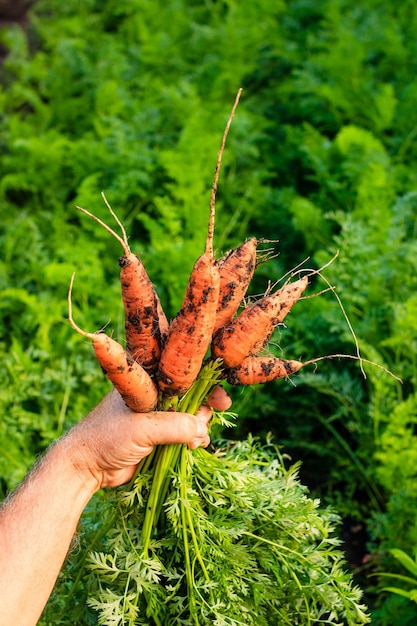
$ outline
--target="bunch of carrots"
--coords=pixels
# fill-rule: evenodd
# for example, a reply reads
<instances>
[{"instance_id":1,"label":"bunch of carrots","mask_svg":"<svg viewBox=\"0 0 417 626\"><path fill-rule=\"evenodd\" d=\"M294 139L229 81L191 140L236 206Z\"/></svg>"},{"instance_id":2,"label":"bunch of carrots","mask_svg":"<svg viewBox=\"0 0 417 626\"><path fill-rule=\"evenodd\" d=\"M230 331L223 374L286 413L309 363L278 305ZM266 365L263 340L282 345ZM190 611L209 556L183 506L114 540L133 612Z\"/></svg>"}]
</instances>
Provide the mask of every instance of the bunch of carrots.
<instances>
[{"instance_id":1,"label":"bunch of carrots","mask_svg":"<svg viewBox=\"0 0 417 626\"><path fill-rule=\"evenodd\" d=\"M125 230L103 195L111 213L121 229L123 238L98 218L85 209L76 207L97 221L119 241L123 249L123 255L119 258L121 287L125 316L125 347L103 332L91 333L83 331L73 320L71 297L74 275L69 290L69 320L74 329L92 341L95 354L104 372L130 408L138 412L146 412L158 408L176 407L179 399L187 393L195 383L203 367L216 361L218 371L216 378L225 378L233 385L247 385L267 382L294 374L307 363L262 355L275 328L281 323L308 286L307 276L286 284L276 291L266 295L237 313L246 293L256 268L258 239L249 239L218 260L214 258L213 247L215 212L215 197L222 155L227 135L240 95L239 91L226 127L218 157L210 205L210 215L205 250L195 263L189 279L181 308L173 320L168 322L155 289L139 257L131 252Z\"/></svg>"},{"instance_id":2,"label":"bunch of carrots","mask_svg":"<svg viewBox=\"0 0 417 626\"><path fill-rule=\"evenodd\" d=\"M86 209L76 207L98 222L120 242L124 254L119 258L121 287L125 318L125 347L103 332L92 333L82 330L74 321L71 300L74 275L72 279L68 297L70 323L76 331L91 339L96 356L104 372L130 408L137 412L171 409L195 414L215 386L225 379L232 385L252 385L287 377L297 372L305 365L321 359L303 362L278 358L268 354L267 347L275 328L280 325L308 286L308 276L287 282L278 289L269 289L264 296L245 306L245 296L257 265L259 240L252 237L216 261L213 246L215 214L215 198L222 156L228 131L240 97L239 90L226 127L218 155L210 203L210 214L205 249L194 265L186 289L182 305L174 319L168 321L154 287L139 257L131 252L125 229L103 195L104 200L121 230L122 236ZM138 473L151 473L152 479L147 496L141 533L142 559L149 559L159 519L169 496L170 480L180 466L192 472L192 465L188 466L189 452L186 445L164 445L156 448L139 466ZM184 553L189 555L189 542L193 544L202 571L207 572L198 546L199 540L187 508L185 492L181 499L179 524L181 528ZM186 556L185 570L189 597L193 595L193 577L195 564ZM160 623L154 615L155 623Z\"/></svg>"}]
</instances>

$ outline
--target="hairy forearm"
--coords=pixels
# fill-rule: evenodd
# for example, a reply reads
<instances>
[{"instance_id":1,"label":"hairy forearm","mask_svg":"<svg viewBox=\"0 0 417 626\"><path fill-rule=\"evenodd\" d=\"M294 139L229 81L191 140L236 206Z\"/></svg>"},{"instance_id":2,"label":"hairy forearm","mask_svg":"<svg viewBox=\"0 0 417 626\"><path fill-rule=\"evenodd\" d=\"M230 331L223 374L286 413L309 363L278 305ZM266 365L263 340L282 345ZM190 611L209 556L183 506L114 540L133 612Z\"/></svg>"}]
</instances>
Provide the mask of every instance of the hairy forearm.
<instances>
[{"instance_id":1,"label":"hairy forearm","mask_svg":"<svg viewBox=\"0 0 417 626\"><path fill-rule=\"evenodd\" d=\"M96 478L84 467L80 467L74 454L70 442L65 438L52 446L17 490L0 508L0 625L20 624L18 626L31 626L36 624L52 590L69 548L81 514L88 501L98 487Z\"/></svg>"}]
</instances>

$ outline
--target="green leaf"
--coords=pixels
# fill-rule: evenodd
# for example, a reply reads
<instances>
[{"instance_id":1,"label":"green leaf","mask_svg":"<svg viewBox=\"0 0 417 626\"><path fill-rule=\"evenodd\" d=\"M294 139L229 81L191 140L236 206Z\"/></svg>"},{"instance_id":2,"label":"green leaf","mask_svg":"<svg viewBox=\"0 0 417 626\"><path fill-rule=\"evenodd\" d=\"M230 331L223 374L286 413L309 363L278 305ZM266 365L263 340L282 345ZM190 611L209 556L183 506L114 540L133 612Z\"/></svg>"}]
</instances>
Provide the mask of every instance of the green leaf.
<instances>
[{"instance_id":1,"label":"green leaf","mask_svg":"<svg viewBox=\"0 0 417 626\"><path fill-rule=\"evenodd\" d=\"M395 587L384 587L383 590L386 591L391 592L404 597L412 601L417 602L417 588L407 591L403 589Z\"/></svg>"},{"instance_id":2,"label":"green leaf","mask_svg":"<svg viewBox=\"0 0 417 626\"><path fill-rule=\"evenodd\" d=\"M390 551L397 560L411 573L417 578L417 561L413 559L402 550L393 548Z\"/></svg>"}]
</instances>

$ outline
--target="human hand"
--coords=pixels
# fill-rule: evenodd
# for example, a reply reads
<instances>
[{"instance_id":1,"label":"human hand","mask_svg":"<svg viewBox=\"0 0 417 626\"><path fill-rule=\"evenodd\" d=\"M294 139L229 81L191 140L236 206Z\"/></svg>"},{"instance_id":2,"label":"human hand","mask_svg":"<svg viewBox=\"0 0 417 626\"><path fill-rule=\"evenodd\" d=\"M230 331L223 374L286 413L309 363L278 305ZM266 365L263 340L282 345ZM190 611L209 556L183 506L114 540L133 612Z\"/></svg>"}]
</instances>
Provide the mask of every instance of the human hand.
<instances>
[{"instance_id":1,"label":"human hand","mask_svg":"<svg viewBox=\"0 0 417 626\"><path fill-rule=\"evenodd\" d=\"M196 417L187 413L155 411L147 413L135 413L126 406L119 393L113 390L91 411L89 415L73 428L65 438L68 452L71 456L74 465L77 469L93 474L97 482L97 489L118 486L127 482L132 478L141 459L149 454L155 445L187 443L191 449L201 446L206 447L209 443L208 426L211 416L211 407L217 410L227 410L231 405L230 397L220 386L212 391L205 406L200 407Z\"/></svg>"}]
</instances>

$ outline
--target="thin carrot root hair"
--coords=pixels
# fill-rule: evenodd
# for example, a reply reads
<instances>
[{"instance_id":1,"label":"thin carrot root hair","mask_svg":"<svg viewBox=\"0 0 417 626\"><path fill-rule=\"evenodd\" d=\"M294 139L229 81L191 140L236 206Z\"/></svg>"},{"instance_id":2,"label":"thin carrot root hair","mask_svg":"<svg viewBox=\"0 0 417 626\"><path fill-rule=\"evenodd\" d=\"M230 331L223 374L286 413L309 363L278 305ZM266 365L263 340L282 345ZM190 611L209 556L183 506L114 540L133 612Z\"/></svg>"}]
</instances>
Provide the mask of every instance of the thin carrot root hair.
<instances>
[{"instance_id":1,"label":"thin carrot root hair","mask_svg":"<svg viewBox=\"0 0 417 626\"><path fill-rule=\"evenodd\" d=\"M330 286L312 294L306 295L301 296L299 299L300 301L303 300L312 299L320 296L326 293L335 291L335 286Z\"/></svg>"},{"instance_id":2,"label":"thin carrot root hair","mask_svg":"<svg viewBox=\"0 0 417 626\"><path fill-rule=\"evenodd\" d=\"M115 220L121 230L126 247L130 250L130 248L128 244L128 239L126 231L123 224L111 206L106 197L104 192L102 190L101 194L104 201L110 213Z\"/></svg>"},{"instance_id":3,"label":"thin carrot root hair","mask_svg":"<svg viewBox=\"0 0 417 626\"><path fill-rule=\"evenodd\" d=\"M361 364L361 370L362 368L362 364L365 363L374 366L388 374L397 381L401 383L403 382L401 378L396 375L384 366L378 363L368 359L363 358L362 356L354 355L350 354L336 353L337 354L326 355L314 358L303 362L303 367L308 365L315 364L321 361L331 359L337 359L335 358L358 360ZM366 375L363 376L366 378Z\"/></svg>"},{"instance_id":4,"label":"thin carrot root hair","mask_svg":"<svg viewBox=\"0 0 417 626\"><path fill-rule=\"evenodd\" d=\"M119 219L111 208L106 199L103 193L102 194L108 208L120 227L123 233L123 237L116 233L111 227L98 217L86 209L76 205L76 209L82 212L94 220L99 224L106 230L119 242L123 249L125 257L128 257L131 253L130 247L128 243L127 235L125 230Z\"/></svg>"},{"instance_id":5,"label":"thin carrot root hair","mask_svg":"<svg viewBox=\"0 0 417 626\"><path fill-rule=\"evenodd\" d=\"M277 287L281 288L288 284L299 274L301 274L301 267L308 261L310 257L307 257L306 259L298 264L292 269L287 272L279 279L273 282L269 281L267 286L264 292L260 294L256 294L252 295L245 300L245 304L246 306L252 303L262 297L270 295ZM311 275L317 273L317 270L305 270L311 272L306 275L307 279ZM279 252L265 259L267 261L279 256ZM310 298L320 294L313 294L299 299ZM264 262L262 259L259 264L257 262L257 266ZM262 241L269 241L267 240L258 240L258 243ZM268 253L272 251L272 249L265 251ZM262 255L263 251L261 251L260 256ZM258 252L257 254L257 260L258 260ZM282 283L281 287L278 286Z\"/></svg>"},{"instance_id":6,"label":"thin carrot root hair","mask_svg":"<svg viewBox=\"0 0 417 626\"><path fill-rule=\"evenodd\" d=\"M257 250L256 263L256 267L257 267L274 259L275 258L279 257L280 253L275 251L275 247L270 248L265 248ZM268 239L264 238L257 239L257 244L270 243L274 244L279 242L279 240Z\"/></svg>"},{"instance_id":7,"label":"thin carrot root hair","mask_svg":"<svg viewBox=\"0 0 417 626\"><path fill-rule=\"evenodd\" d=\"M256 263L256 267L258 267L274 259L279 257L280 253L278 251L276 254L272 248L269 249L262 249L257 251Z\"/></svg>"},{"instance_id":8,"label":"thin carrot root hair","mask_svg":"<svg viewBox=\"0 0 417 626\"><path fill-rule=\"evenodd\" d=\"M320 268L316 270L308 270L308 277L315 275L319 276L325 283L336 299L341 310L354 341L356 352L356 357L360 364L360 367L362 374L365 379L367 378L366 373L363 367L363 363L367 362L361 355L358 339L348 316L346 310L340 297L337 292L336 287L331 285L329 281L323 274L323 270L331 265L339 255L339 251L336 251L335 255L324 265Z\"/></svg>"},{"instance_id":9,"label":"thin carrot root hair","mask_svg":"<svg viewBox=\"0 0 417 626\"><path fill-rule=\"evenodd\" d=\"M305 259L299 263L293 268L284 274L279 280L275 282L275 285L277 285L283 281L284 279L288 279L284 282L287 282L295 277L296 275L301 273L302 269L301 269L304 264L311 259L309 258L311 257L306 257L306 259Z\"/></svg>"},{"instance_id":10,"label":"thin carrot root hair","mask_svg":"<svg viewBox=\"0 0 417 626\"><path fill-rule=\"evenodd\" d=\"M302 261L283 275L279 280L275 281L272 286L274 288L286 279L284 284L295 278L297 275L306 274L307 278L311 276L317 275L321 276L321 272L333 263L338 256L339 252L338 250L335 255L324 265L320 268L316 269L308 268L302 268L310 259L310 257L307 257Z\"/></svg>"},{"instance_id":11,"label":"thin carrot root hair","mask_svg":"<svg viewBox=\"0 0 417 626\"><path fill-rule=\"evenodd\" d=\"M368 362L368 361L361 356L359 344L356 334L350 321L342 301L336 289L323 274L323 271L335 261L339 255L338 249L333 256L328 262L318 269L302 268L309 258L309 257L284 276L290 275L292 277L299 273L303 272L308 278L315 275L319 276L327 285L327 289L326 289L314 294L300 297L302 300L307 299L321 295L326 292L331 291L336 299L342 312L354 341L356 352L356 359L359 361L362 374L365 379L368 378L362 364Z\"/></svg>"},{"instance_id":12,"label":"thin carrot root hair","mask_svg":"<svg viewBox=\"0 0 417 626\"><path fill-rule=\"evenodd\" d=\"M78 326L73 317L72 294L75 277L75 273L74 271L71 277L69 289L68 294L68 319L73 329L81 335L87 338L91 339L95 339L99 334L103 334L106 328L110 322L108 322L97 331L93 333L85 331L80 327Z\"/></svg>"},{"instance_id":13,"label":"thin carrot root hair","mask_svg":"<svg viewBox=\"0 0 417 626\"><path fill-rule=\"evenodd\" d=\"M339 252L338 250L335 255L324 265L320 268L317 269L305 268L302 267L310 260L310 257L307 257L286 273L277 281L273 285L274 288L286 279L284 284L295 278L298 275L305 274L307 278L316 275L320 275L321 277L321 272L333 263L338 256Z\"/></svg>"},{"instance_id":14,"label":"thin carrot root hair","mask_svg":"<svg viewBox=\"0 0 417 626\"><path fill-rule=\"evenodd\" d=\"M230 127L233 119L243 90L240 88L237 93L235 100L224 131L217 159L211 192L210 203L210 214L208 230L206 242L206 254L213 256L213 243L214 235L215 213L215 204L222 159Z\"/></svg>"},{"instance_id":15,"label":"thin carrot root hair","mask_svg":"<svg viewBox=\"0 0 417 626\"><path fill-rule=\"evenodd\" d=\"M268 297L287 287L296 283L304 279L300 278L292 282L290 278L283 283L277 290L276 288L280 283L282 279L274 282L269 281L267 286L264 292L259 294L253 294L245 297L243 304L245 308L255 303L264 297ZM298 301L315 297L330 289L326 289L319 293L313 294L306 296L300 296L296 299ZM283 305L293 299L284 299L279 300ZM308 278L308 275L303 278Z\"/></svg>"},{"instance_id":16,"label":"thin carrot root hair","mask_svg":"<svg viewBox=\"0 0 417 626\"><path fill-rule=\"evenodd\" d=\"M85 331L78 326L75 321L73 317L72 294L75 277L75 272L72 273L68 294L68 318L71 325L73 329L81 335L90 339L94 339L98 333L92 333Z\"/></svg>"}]
</instances>

